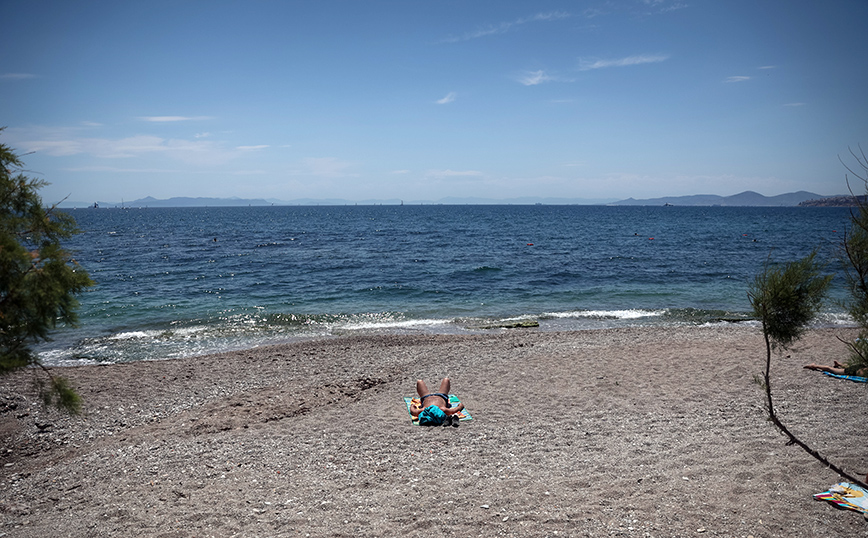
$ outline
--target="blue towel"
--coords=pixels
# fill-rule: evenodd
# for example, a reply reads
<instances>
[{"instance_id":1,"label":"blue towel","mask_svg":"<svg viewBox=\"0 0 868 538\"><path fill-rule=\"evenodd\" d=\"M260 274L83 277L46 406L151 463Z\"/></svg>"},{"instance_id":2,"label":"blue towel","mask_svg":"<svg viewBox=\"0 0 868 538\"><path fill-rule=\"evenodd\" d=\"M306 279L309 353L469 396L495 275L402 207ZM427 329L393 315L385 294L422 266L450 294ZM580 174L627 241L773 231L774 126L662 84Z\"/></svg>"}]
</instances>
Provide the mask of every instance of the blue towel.
<instances>
[{"instance_id":1,"label":"blue towel","mask_svg":"<svg viewBox=\"0 0 868 538\"><path fill-rule=\"evenodd\" d=\"M853 376L847 375L836 374L824 371L823 373L831 377L858 382L864 383L868 383L868 377Z\"/></svg>"}]
</instances>

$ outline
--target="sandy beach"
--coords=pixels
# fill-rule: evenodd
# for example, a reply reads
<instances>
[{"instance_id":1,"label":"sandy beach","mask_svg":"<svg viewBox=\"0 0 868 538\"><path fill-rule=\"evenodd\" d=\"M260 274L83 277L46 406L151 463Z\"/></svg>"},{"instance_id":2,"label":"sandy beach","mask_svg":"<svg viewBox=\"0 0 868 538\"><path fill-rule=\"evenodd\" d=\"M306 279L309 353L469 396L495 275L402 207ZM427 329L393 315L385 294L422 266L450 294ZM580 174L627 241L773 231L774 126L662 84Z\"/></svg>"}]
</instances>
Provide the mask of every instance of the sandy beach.
<instances>
[{"instance_id":1,"label":"sandy beach","mask_svg":"<svg viewBox=\"0 0 868 538\"><path fill-rule=\"evenodd\" d=\"M72 418L43 408L35 401L27 372L0 379L0 537L71 537L471 536L868 536L868 521L856 512L842 511L811 497L838 481L838 477L781 436L765 418L762 391L753 381L765 363L760 330L748 327L659 328L621 329L559 333L517 329L489 335L356 336L309 341L195 358L61 369L85 398L85 414ZM775 358L772 374L778 414L797 435L845 469L863 476L868 470L865 418L868 414L868 387L802 369L807 362L830 363L847 355L838 338L853 338L851 328L810 331L785 357ZM474 418L457 428L412 426L401 398L412 394L417 377L433 384L446 375Z\"/></svg>"}]
</instances>

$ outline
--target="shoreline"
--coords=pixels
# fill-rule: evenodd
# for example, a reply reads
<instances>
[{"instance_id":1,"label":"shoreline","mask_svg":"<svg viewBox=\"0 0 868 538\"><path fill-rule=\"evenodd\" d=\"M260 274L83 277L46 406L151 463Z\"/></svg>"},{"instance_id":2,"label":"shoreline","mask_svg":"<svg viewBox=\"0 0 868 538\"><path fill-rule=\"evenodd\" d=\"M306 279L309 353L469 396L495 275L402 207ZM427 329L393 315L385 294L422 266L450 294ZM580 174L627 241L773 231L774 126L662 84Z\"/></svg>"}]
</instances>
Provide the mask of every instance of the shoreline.
<instances>
[{"instance_id":1,"label":"shoreline","mask_svg":"<svg viewBox=\"0 0 868 538\"><path fill-rule=\"evenodd\" d=\"M780 536L853 535L866 532L868 523L860 514L837 510L810 497L837 482L837 477L797 447L789 447L764 416L762 391L751 380L763 370L765 354L760 330L750 327L669 327L550 332L517 329L493 335L411 335L339 336L197 357L60 368L85 398L85 415L72 419L33 404L26 372L0 379L0 395L7 408L0 416L0 533L29 537L49 534L119 536L343 536L433 535L582 536ZM865 387L801 369L808 362L830 363L847 353L841 339L856 336L853 328L813 329L784 356L774 356L772 373L776 410L785 424L823 455L854 474L868 473L864 420L868 408ZM412 427L401 397L412 394L415 378L433 383L446 374L474 418L456 429Z\"/></svg>"},{"instance_id":2,"label":"shoreline","mask_svg":"<svg viewBox=\"0 0 868 538\"><path fill-rule=\"evenodd\" d=\"M153 328L98 335L80 335L76 338L61 338L37 347L43 364L51 368L119 364L144 360L181 359L237 352L265 347L336 338L391 336L495 336L499 333L536 325L535 331L565 333L620 329L644 329L663 330L684 328L733 327L755 328L759 323L744 313L731 312L724 316L718 311L701 311L689 308L655 310L633 309L588 311L581 316L576 312L489 318L453 318L408 320L362 326L324 326L310 332L262 335L250 330L242 336L214 337L209 332L222 332L226 327L194 327L190 338L183 329L177 341L173 341L172 331L165 328ZM845 312L834 311L821 312L811 329L848 329L856 326ZM673 312L676 321L664 319Z\"/></svg>"}]
</instances>

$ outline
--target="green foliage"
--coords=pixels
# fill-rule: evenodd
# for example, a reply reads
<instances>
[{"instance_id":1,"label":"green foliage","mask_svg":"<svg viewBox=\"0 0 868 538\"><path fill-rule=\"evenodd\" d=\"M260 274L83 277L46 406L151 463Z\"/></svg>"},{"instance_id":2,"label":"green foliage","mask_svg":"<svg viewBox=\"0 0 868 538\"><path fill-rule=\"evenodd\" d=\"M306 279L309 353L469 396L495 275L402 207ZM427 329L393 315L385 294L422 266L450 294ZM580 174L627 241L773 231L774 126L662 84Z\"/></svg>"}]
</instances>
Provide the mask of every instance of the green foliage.
<instances>
[{"instance_id":1,"label":"green foliage","mask_svg":"<svg viewBox=\"0 0 868 538\"><path fill-rule=\"evenodd\" d=\"M863 326L856 341L848 342L850 350L850 358L845 362L845 366L859 370L864 368L868 368L868 328Z\"/></svg>"},{"instance_id":2,"label":"green foliage","mask_svg":"<svg viewBox=\"0 0 868 538\"><path fill-rule=\"evenodd\" d=\"M782 265L767 264L764 271L756 277L748 293L754 314L761 320L764 333L775 347L786 348L801 336L812 318L818 313L832 278L831 275L820 275L821 267L815 262L816 252L802 259Z\"/></svg>"},{"instance_id":3,"label":"green foliage","mask_svg":"<svg viewBox=\"0 0 868 538\"><path fill-rule=\"evenodd\" d=\"M76 308L78 304L75 296L93 283L87 274L61 245L61 241L70 237L78 231L74 220L70 215L42 205L38 190L46 184L43 180L29 178L21 172L22 163L13 150L4 144L0 144L0 376L21 368L41 365L37 356L31 349L32 344L48 339L49 331L60 323L74 325L77 321ZM81 405L78 397L63 379L51 376L51 381L44 392L49 393L48 402L74 412Z\"/></svg>"},{"instance_id":4,"label":"green foliage","mask_svg":"<svg viewBox=\"0 0 868 538\"><path fill-rule=\"evenodd\" d=\"M38 391L43 403L47 406L53 405L74 414L80 413L82 403L82 398L71 386L66 378L50 375L48 383L38 381Z\"/></svg>"},{"instance_id":5,"label":"green foliage","mask_svg":"<svg viewBox=\"0 0 868 538\"><path fill-rule=\"evenodd\" d=\"M815 262L815 252L802 259L782 265L766 264L764 271L758 275L750 287L748 294L755 315L761 320L766 350L765 369L761 378L755 376L755 381L762 387L766 396L766 409L769 419L788 439L787 444L799 446L818 461L850 482L864 487L868 485L834 464L800 439L783 424L775 412L771 382L772 348L784 349L800 338L810 321L818 312L832 279L831 275L820 275L822 267ZM862 336L867 335L864 323L868 316L868 291L864 277L868 273L860 268L868 268L868 226L859 226L857 221L850 238L855 237L854 242L844 246L846 250L852 246L854 259L848 251L847 256L858 261L853 266L851 285L854 285L854 302L864 301L853 312L865 329ZM868 351L868 339L858 341L850 347L856 353ZM860 215L865 215L864 207L860 207ZM855 314L861 311L861 319Z\"/></svg>"},{"instance_id":6,"label":"green foliage","mask_svg":"<svg viewBox=\"0 0 868 538\"><path fill-rule=\"evenodd\" d=\"M868 367L868 207L865 202L865 198L856 196L858 206L851 215L852 226L843 243L844 271L851 299L845 303L848 311L861 328L859 338L850 345L850 358L846 362L848 366L860 368ZM862 151L858 154L851 151L856 163L855 167L846 167L854 178L860 180L868 192L868 159ZM851 179L849 174L846 181L850 187Z\"/></svg>"},{"instance_id":7,"label":"green foliage","mask_svg":"<svg viewBox=\"0 0 868 538\"><path fill-rule=\"evenodd\" d=\"M860 326L868 326L868 232L865 227L868 226L868 214L860 208L852 217L853 224L843 243L845 258L844 271L851 297L847 304L848 309L851 315Z\"/></svg>"}]
</instances>

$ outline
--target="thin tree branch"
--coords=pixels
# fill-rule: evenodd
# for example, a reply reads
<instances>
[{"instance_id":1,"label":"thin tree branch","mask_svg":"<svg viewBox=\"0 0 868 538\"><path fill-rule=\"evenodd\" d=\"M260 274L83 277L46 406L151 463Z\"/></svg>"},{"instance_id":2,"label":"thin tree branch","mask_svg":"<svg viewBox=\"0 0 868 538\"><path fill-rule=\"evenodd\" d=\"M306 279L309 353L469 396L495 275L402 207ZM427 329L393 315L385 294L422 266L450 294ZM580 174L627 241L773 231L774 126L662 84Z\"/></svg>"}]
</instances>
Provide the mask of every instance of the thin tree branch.
<instances>
[{"instance_id":1,"label":"thin tree branch","mask_svg":"<svg viewBox=\"0 0 868 538\"><path fill-rule=\"evenodd\" d=\"M773 423L782 433L788 437L787 445L798 445L806 452L827 467L850 482L868 490L868 484L867 483L851 475L836 465L832 463L825 457L802 441L785 426L776 415L773 404L770 374L771 357L772 353L771 345L768 334L764 332L767 354L766 367L764 374L765 389L767 400L767 409L770 419Z\"/></svg>"}]
</instances>

